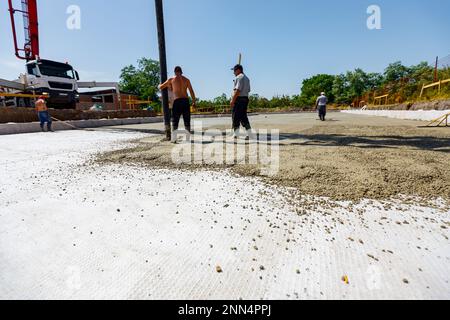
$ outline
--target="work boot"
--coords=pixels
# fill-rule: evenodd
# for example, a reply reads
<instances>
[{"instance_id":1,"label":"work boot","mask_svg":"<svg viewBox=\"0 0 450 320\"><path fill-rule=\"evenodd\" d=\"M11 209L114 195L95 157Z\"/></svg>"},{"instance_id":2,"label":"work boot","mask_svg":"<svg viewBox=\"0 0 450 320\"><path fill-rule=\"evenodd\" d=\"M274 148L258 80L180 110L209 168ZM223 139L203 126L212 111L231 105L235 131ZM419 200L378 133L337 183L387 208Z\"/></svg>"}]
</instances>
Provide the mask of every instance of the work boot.
<instances>
[{"instance_id":1,"label":"work boot","mask_svg":"<svg viewBox=\"0 0 450 320\"><path fill-rule=\"evenodd\" d=\"M165 132L165 136L162 141L163 142L170 142L172 137L171 133L171 129L170 127L166 127Z\"/></svg>"},{"instance_id":2,"label":"work boot","mask_svg":"<svg viewBox=\"0 0 450 320\"><path fill-rule=\"evenodd\" d=\"M44 126L42 124L40 127L42 132L45 132Z\"/></svg>"},{"instance_id":3,"label":"work boot","mask_svg":"<svg viewBox=\"0 0 450 320\"><path fill-rule=\"evenodd\" d=\"M188 136L194 135L195 132L190 128L192 127L186 127L185 130L187 132Z\"/></svg>"},{"instance_id":4,"label":"work boot","mask_svg":"<svg viewBox=\"0 0 450 320\"><path fill-rule=\"evenodd\" d=\"M177 131L173 131L172 134L170 141L173 144L177 144L178 137L178 133Z\"/></svg>"},{"instance_id":5,"label":"work boot","mask_svg":"<svg viewBox=\"0 0 450 320\"><path fill-rule=\"evenodd\" d=\"M185 129L186 133L186 141L192 141L192 136L193 138L194 133L191 129L190 127L186 127Z\"/></svg>"},{"instance_id":6,"label":"work boot","mask_svg":"<svg viewBox=\"0 0 450 320\"><path fill-rule=\"evenodd\" d=\"M169 139L167 140L174 144L178 143L177 142L178 136L178 127L172 126L171 134Z\"/></svg>"},{"instance_id":7,"label":"work boot","mask_svg":"<svg viewBox=\"0 0 450 320\"><path fill-rule=\"evenodd\" d=\"M248 129L247 132L247 136L246 140L248 141L251 140L257 140L257 138L258 138L256 133L255 132L254 133L252 129Z\"/></svg>"},{"instance_id":8,"label":"work boot","mask_svg":"<svg viewBox=\"0 0 450 320\"><path fill-rule=\"evenodd\" d=\"M50 132L56 132L52 129L52 125L50 122L47 127L49 133Z\"/></svg>"}]
</instances>

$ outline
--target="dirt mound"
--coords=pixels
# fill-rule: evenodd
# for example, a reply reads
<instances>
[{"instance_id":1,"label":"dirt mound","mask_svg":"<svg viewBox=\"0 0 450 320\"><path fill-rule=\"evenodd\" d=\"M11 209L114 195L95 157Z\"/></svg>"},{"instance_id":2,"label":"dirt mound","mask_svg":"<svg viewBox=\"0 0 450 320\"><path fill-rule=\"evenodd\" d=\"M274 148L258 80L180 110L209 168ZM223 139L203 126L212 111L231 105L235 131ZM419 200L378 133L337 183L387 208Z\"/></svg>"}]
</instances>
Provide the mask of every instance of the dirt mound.
<instances>
[{"instance_id":1,"label":"dirt mound","mask_svg":"<svg viewBox=\"0 0 450 320\"><path fill-rule=\"evenodd\" d=\"M415 126L413 122L373 118L355 118L359 119L372 119L374 121L365 120L356 126L353 122L354 117L340 114L332 116L339 119L324 124L317 123L298 131L298 125L280 126L280 168L278 173L270 177L261 177L271 184L292 187L304 194L331 198L335 200L356 200L367 199L384 200L401 195L431 199L441 198L450 201L450 129L422 129ZM175 165L171 156L173 145L167 142L161 142L160 135L139 141L135 147L101 155L96 161L128 164L132 163L160 168L221 170L228 167L233 173L245 176L261 176L259 165L217 165L197 164ZM375 121L378 125L365 125Z\"/></svg>"},{"instance_id":2,"label":"dirt mound","mask_svg":"<svg viewBox=\"0 0 450 320\"><path fill-rule=\"evenodd\" d=\"M439 110L437 111L446 110L450 110L450 100L435 100L433 101L423 101L411 103L405 103L386 106L370 106L369 110L389 110L408 111L431 110Z\"/></svg>"}]
</instances>

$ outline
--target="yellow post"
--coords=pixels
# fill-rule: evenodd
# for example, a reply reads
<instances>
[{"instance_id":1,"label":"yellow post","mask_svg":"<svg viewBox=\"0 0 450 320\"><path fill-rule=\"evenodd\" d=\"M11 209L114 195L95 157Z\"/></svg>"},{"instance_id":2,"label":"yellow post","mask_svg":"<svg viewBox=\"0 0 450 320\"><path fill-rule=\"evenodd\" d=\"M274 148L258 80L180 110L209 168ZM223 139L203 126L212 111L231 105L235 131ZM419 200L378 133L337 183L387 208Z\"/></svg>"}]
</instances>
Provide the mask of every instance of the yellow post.
<instances>
[{"instance_id":1,"label":"yellow post","mask_svg":"<svg viewBox=\"0 0 450 320\"><path fill-rule=\"evenodd\" d=\"M0 96L7 97L12 97L29 98L39 98L39 96L38 95L28 94L22 94L6 93L0 92Z\"/></svg>"}]
</instances>

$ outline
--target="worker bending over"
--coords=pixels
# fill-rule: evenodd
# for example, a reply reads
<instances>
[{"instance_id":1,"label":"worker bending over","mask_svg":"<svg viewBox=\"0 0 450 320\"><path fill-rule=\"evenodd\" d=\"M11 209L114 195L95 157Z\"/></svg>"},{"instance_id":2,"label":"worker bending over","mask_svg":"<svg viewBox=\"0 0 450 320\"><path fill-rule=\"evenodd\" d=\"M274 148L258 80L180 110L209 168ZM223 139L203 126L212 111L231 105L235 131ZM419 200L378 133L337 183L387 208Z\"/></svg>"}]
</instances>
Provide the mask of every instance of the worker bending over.
<instances>
[{"instance_id":1,"label":"worker bending over","mask_svg":"<svg viewBox=\"0 0 450 320\"><path fill-rule=\"evenodd\" d=\"M327 106L328 100L323 91L320 96L317 98L316 103L316 109L317 109L319 113L319 117L321 121L325 121L326 116L327 112Z\"/></svg>"},{"instance_id":2,"label":"worker bending over","mask_svg":"<svg viewBox=\"0 0 450 320\"><path fill-rule=\"evenodd\" d=\"M48 132L54 132L52 129L52 119L49 113L49 112L46 101L46 96L40 96L38 100L35 103L35 108L38 114L40 125L42 132L45 132L44 127L45 123L47 123L47 126Z\"/></svg>"},{"instance_id":3,"label":"worker bending over","mask_svg":"<svg viewBox=\"0 0 450 320\"><path fill-rule=\"evenodd\" d=\"M179 122L182 115L183 117L185 128L188 132L191 132L191 110L189 101L188 90L190 94L192 99L193 105L195 108L196 102L195 92L192 87L191 83L189 79L183 76L183 72L181 67L177 66L175 69L175 76L169 79L164 83L159 86L159 90L170 89L171 87L173 94L172 121L173 129L174 132L178 130Z\"/></svg>"},{"instance_id":4,"label":"worker bending over","mask_svg":"<svg viewBox=\"0 0 450 320\"><path fill-rule=\"evenodd\" d=\"M239 130L241 125L247 130L247 139L249 139L252 135L250 122L248 116L249 94L251 90L250 80L244 73L243 66L238 64L232 69L236 77L234 83L234 89L233 94L230 105L232 110L232 117L234 134L234 138L238 138L239 134Z\"/></svg>"}]
</instances>

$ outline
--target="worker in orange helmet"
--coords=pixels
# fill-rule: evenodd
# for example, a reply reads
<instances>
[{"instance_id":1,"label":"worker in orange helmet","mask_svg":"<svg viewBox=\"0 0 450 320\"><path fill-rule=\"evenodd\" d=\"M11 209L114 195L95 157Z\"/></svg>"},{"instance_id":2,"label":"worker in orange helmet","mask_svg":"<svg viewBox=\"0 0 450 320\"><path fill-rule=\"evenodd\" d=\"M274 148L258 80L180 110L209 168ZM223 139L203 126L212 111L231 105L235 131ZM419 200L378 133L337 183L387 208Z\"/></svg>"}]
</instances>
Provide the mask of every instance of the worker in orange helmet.
<instances>
[{"instance_id":1,"label":"worker in orange helmet","mask_svg":"<svg viewBox=\"0 0 450 320\"><path fill-rule=\"evenodd\" d=\"M48 132L54 132L52 128L52 119L49 113L46 100L48 96L42 95L41 95L35 103L35 108L38 114L40 125L42 132L45 132L44 127L45 123L47 123L47 126Z\"/></svg>"}]
</instances>

